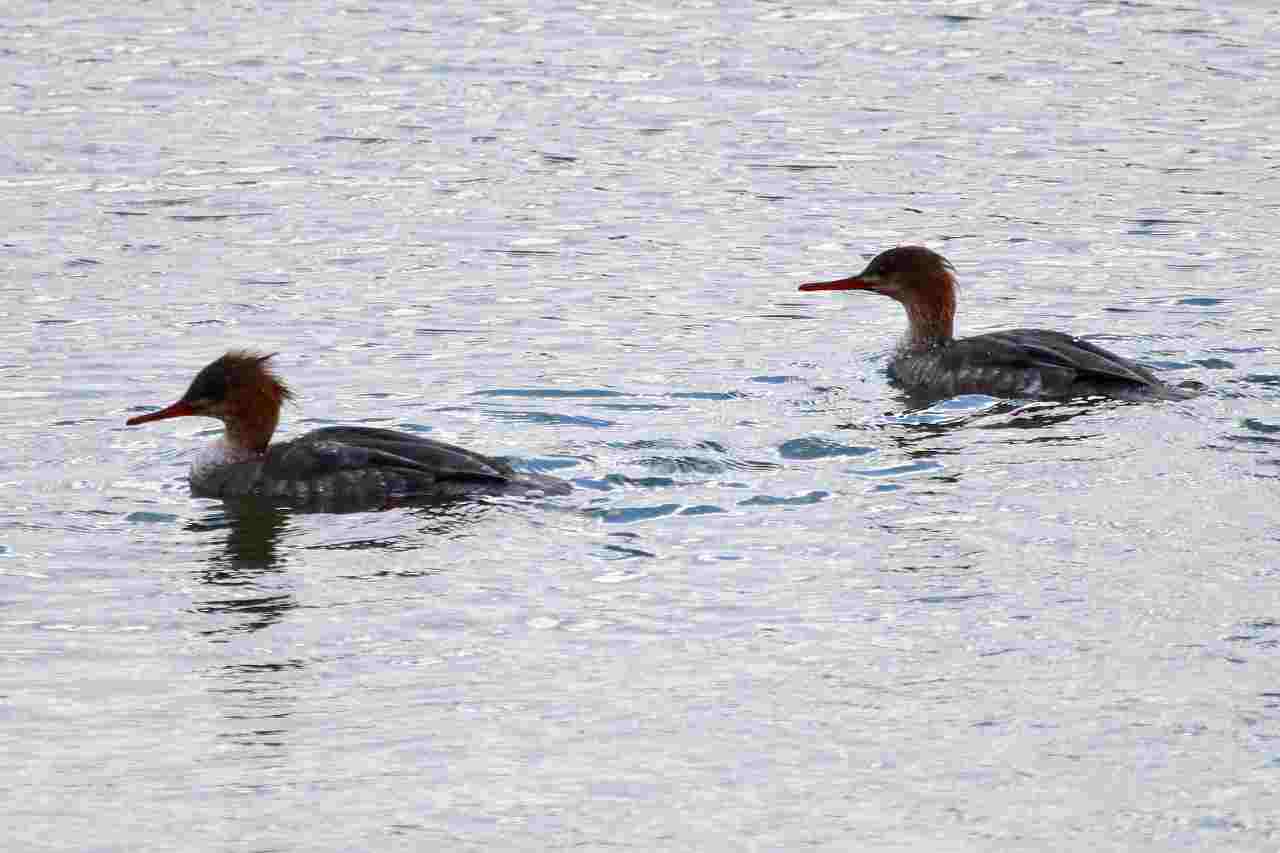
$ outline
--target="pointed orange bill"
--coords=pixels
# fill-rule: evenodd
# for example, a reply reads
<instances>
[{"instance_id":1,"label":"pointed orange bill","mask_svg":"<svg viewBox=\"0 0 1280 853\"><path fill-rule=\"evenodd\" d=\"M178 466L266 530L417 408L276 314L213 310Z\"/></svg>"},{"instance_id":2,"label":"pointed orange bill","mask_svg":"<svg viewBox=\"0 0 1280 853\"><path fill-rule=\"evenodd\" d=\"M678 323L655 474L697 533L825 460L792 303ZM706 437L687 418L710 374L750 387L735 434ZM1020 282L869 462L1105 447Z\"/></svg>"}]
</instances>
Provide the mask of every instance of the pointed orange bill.
<instances>
[{"instance_id":1,"label":"pointed orange bill","mask_svg":"<svg viewBox=\"0 0 1280 853\"><path fill-rule=\"evenodd\" d=\"M179 401L166 408L150 413L130 418L126 421L126 425L132 426L154 421L197 414L190 404L184 401Z\"/></svg>"},{"instance_id":2,"label":"pointed orange bill","mask_svg":"<svg viewBox=\"0 0 1280 853\"><path fill-rule=\"evenodd\" d=\"M860 289L867 290L875 289L873 283L858 276L854 276L832 281L801 284L797 290L804 291L854 290Z\"/></svg>"}]
</instances>

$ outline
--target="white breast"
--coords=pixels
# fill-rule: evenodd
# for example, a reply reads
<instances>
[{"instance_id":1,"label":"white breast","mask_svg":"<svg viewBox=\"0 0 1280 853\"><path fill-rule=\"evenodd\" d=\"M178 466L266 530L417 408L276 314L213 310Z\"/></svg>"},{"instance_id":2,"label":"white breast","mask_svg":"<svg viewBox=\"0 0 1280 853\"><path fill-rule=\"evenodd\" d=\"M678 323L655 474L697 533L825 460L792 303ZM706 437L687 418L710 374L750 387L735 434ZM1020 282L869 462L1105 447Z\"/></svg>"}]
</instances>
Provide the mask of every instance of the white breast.
<instances>
[{"instance_id":1,"label":"white breast","mask_svg":"<svg viewBox=\"0 0 1280 853\"><path fill-rule=\"evenodd\" d=\"M190 480L197 481L205 479L215 470L224 466L254 460L261 455L252 451L241 448L231 447L223 438L201 450L193 461L190 473Z\"/></svg>"}]
</instances>

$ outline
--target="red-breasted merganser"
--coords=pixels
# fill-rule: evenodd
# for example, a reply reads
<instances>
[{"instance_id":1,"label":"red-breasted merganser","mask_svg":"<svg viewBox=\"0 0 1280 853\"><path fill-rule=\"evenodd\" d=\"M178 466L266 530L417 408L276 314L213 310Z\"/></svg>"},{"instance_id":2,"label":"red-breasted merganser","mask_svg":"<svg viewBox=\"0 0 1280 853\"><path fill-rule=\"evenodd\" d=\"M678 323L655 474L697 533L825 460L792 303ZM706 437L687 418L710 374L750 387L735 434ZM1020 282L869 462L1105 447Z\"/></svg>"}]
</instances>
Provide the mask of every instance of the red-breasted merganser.
<instances>
[{"instance_id":1,"label":"red-breasted merganser","mask_svg":"<svg viewBox=\"0 0 1280 853\"><path fill-rule=\"evenodd\" d=\"M325 427L292 440L270 444L283 403L294 395L268 364L273 355L233 350L201 369L181 399L166 408L126 420L129 426L186 415L216 418L226 426L223 438L196 458L189 476L194 495L228 499L260 496L299 505L347 509L478 494L563 494L572 490L567 482L547 475L516 472L506 461L412 434L370 427Z\"/></svg>"},{"instance_id":2,"label":"red-breasted merganser","mask_svg":"<svg viewBox=\"0 0 1280 853\"><path fill-rule=\"evenodd\" d=\"M1020 329L988 333L961 339L952 337L957 294L953 265L940 255L921 246L901 246L880 253L857 275L844 279L800 285L800 291L865 290L893 298L905 307L910 324L889 365L890 376L910 392L938 398L967 394L979 394L1007 398L1061 399L1096 395L1130 400L1179 399L1194 396L1194 392L1166 385L1145 367L1073 336L1050 330Z\"/></svg>"}]
</instances>

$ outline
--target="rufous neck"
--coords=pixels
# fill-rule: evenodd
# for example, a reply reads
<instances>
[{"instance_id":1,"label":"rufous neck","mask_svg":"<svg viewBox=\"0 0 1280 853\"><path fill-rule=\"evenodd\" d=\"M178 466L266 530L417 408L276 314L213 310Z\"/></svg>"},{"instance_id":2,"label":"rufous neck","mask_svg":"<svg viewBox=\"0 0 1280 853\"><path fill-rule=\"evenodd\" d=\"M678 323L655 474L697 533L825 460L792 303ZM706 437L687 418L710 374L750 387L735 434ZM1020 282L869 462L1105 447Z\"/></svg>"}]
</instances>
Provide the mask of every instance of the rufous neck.
<instances>
[{"instance_id":1,"label":"rufous neck","mask_svg":"<svg viewBox=\"0 0 1280 853\"><path fill-rule=\"evenodd\" d=\"M939 282L926 293L916 292L907 294L908 298L900 298L908 316L908 330L903 344L910 349L924 349L948 343L953 339L956 304L954 283L948 278Z\"/></svg>"},{"instance_id":2,"label":"rufous neck","mask_svg":"<svg viewBox=\"0 0 1280 853\"><path fill-rule=\"evenodd\" d=\"M951 342L953 338L953 314L940 314L931 306L907 305L909 325L903 344L912 349L925 349Z\"/></svg>"},{"instance_id":3,"label":"rufous neck","mask_svg":"<svg viewBox=\"0 0 1280 853\"><path fill-rule=\"evenodd\" d=\"M228 446L237 451L257 453L264 453L268 446L278 424L279 418L280 401L265 393L242 400L223 416L226 432L225 440Z\"/></svg>"}]
</instances>

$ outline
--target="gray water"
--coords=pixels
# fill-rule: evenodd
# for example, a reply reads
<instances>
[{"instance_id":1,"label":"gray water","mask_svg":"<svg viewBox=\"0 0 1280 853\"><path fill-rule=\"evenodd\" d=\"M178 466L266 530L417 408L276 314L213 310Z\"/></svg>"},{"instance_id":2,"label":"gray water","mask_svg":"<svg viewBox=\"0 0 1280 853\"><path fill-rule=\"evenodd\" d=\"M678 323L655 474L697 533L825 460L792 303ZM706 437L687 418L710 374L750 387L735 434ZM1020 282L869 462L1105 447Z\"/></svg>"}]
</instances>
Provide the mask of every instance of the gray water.
<instances>
[{"instance_id":1,"label":"gray water","mask_svg":"<svg viewBox=\"0 0 1280 853\"><path fill-rule=\"evenodd\" d=\"M668 4L182 4L161 0L106 14L67 2L9 4L0 23L0 221L3 225L0 488L0 835L17 851L671 850L1274 850L1280 843L1280 347L1280 102L1280 16L1266 3L1037 2ZM240 510L190 496L184 472L218 424L196 418L125 429L125 418L175 400L205 362L244 345L270 351L298 394L280 434L345 422L421 431L573 480L572 496L340 515ZM1033 325L1072 331L1208 392L1188 402L1023 404L968 397L918 409L888 382L883 366L905 322L897 305L867 294L797 294L798 283L853 273L877 250L916 241L946 254L960 271L962 334Z\"/></svg>"}]
</instances>

